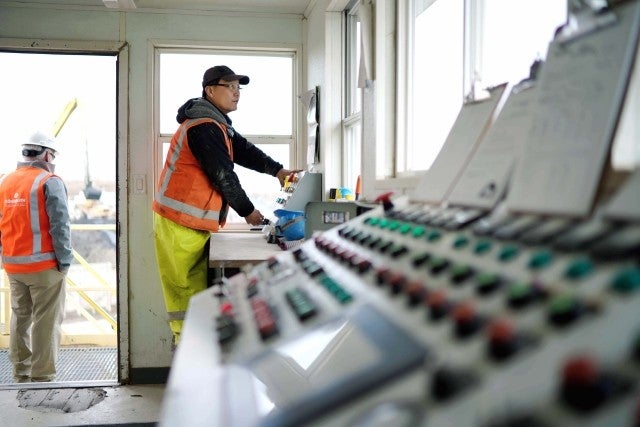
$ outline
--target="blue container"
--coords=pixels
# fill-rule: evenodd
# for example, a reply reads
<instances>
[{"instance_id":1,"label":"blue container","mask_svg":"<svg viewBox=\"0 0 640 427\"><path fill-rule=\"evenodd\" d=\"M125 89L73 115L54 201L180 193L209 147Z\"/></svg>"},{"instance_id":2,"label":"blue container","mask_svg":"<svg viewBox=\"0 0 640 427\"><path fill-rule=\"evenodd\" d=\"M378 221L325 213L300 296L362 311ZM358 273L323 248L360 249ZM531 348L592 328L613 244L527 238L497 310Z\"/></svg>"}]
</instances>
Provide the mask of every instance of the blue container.
<instances>
[{"instance_id":1,"label":"blue container","mask_svg":"<svg viewBox=\"0 0 640 427\"><path fill-rule=\"evenodd\" d=\"M278 219L276 223L276 236L283 236L288 241L299 240L304 238L305 230L305 223L304 212L282 209L278 209L274 211L274 213Z\"/></svg>"}]
</instances>

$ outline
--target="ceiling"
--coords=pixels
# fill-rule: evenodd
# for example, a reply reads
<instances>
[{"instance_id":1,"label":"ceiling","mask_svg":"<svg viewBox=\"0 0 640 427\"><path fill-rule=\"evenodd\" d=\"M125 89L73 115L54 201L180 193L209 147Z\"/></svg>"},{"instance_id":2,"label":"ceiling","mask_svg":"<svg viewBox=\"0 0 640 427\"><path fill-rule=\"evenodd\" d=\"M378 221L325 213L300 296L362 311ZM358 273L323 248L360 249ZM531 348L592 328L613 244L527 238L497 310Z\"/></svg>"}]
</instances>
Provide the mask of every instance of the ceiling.
<instances>
[{"instance_id":1,"label":"ceiling","mask_svg":"<svg viewBox=\"0 0 640 427\"><path fill-rule=\"evenodd\" d=\"M138 10L151 9L168 9L214 11L219 12L248 12L294 14L304 15L306 10L315 4L316 0L103 0L13 0L9 3L20 4L28 4L32 6L44 5L48 6L81 7L100 7L107 8L106 4L110 5L109 10L118 10L112 6L119 4L123 7L133 2Z\"/></svg>"}]
</instances>

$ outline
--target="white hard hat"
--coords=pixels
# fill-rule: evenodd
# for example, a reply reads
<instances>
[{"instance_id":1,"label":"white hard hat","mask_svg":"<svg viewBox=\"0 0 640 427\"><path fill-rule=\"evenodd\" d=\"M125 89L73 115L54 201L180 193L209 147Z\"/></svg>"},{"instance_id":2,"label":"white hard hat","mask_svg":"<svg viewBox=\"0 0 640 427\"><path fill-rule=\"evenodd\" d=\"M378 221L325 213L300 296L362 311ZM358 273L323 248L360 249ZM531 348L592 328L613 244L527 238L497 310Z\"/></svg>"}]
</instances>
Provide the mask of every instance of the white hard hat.
<instances>
[{"instance_id":1,"label":"white hard hat","mask_svg":"<svg viewBox=\"0 0 640 427\"><path fill-rule=\"evenodd\" d=\"M28 144L32 145L36 145L48 148L54 151L54 152L58 152L57 144L56 140L52 137L40 131L38 131L30 136Z\"/></svg>"}]
</instances>

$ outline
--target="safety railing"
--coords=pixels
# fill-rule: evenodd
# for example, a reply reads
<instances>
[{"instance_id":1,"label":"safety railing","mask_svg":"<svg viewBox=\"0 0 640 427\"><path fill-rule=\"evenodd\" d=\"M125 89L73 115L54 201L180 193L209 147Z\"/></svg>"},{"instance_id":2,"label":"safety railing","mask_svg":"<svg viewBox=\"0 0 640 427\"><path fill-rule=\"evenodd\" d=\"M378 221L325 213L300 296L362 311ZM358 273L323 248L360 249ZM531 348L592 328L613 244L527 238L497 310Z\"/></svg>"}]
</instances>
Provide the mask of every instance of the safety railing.
<instances>
[{"instance_id":1,"label":"safety railing","mask_svg":"<svg viewBox=\"0 0 640 427\"><path fill-rule=\"evenodd\" d=\"M107 252L113 251L110 257L114 262L95 261L96 255L92 255L94 261L87 261L87 254L81 254L74 249L73 253L76 262L71 265L67 279L67 292L65 308L65 319L62 325L62 345L91 345L112 347L117 345L117 299L115 255L115 224L71 224L72 236L79 232L87 231L113 232L113 242L108 244ZM9 328L11 315L9 281L5 271L0 268L0 348L8 347ZM90 240L84 247L89 248L96 248L96 242Z\"/></svg>"}]
</instances>

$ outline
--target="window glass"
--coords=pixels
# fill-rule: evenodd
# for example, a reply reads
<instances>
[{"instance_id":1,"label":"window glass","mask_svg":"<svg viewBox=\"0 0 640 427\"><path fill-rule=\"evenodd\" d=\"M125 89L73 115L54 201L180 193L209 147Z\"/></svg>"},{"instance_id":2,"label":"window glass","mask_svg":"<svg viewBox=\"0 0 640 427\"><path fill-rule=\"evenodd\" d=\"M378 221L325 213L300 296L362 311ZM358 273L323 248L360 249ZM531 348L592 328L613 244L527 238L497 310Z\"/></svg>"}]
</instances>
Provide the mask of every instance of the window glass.
<instances>
[{"instance_id":1,"label":"window glass","mask_svg":"<svg viewBox=\"0 0 640 427\"><path fill-rule=\"evenodd\" d=\"M234 126L242 135L291 135L293 123L293 58L289 56L232 55L196 53L160 53L160 133L171 134L177 129L178 124L175 118L178 108L188 99L202 96L202 76L207 68L217 65L227 65L238 74L248 75L252 81L242 88L238 110L229 114Z\"/></svg>"},{"instance_id":2,"label":"window glass","mask_svg":"<svg viewBox=\"0 0 640 427\"><path fill-rule=\"evenodd\" d=\"M346 74L347 78L346 85L347 90L346 103L347 103L346 110L347 116L359 112L361 108L361 91L358 87L358 75L361 52L361 27L359 19L354 9L347 14L347 21L346 58L347 70Z\"/></svg>"},{"instance_id":3,"label":"window glass","mask_svg":"<svg viewBox=\"0 0 640 427\"><path fill-rule=\"evenodd\" d=\"M345 186L355 192L355 187L357 183L357 179L361 172L361 121L359 120L344 124L344 152L343 150L344 177L343 181Z\"/></svg>"},{"instance_id":4,"label":"window glass","mask_svg":"<svg viewBox=\"0 0 640 427\"><path fill-rule=\"evenodd\" d=\"M481 60L481 68L478 73L484 87L492 86L506 82L514 84L529 76L529 68L536 59L545 59L548 45L552 39L557 28L566 22L567 14L567 6L565 1L551 0L525 0L521 1L505 0L484 0L481 26L482 30L480 51L482 55Z\"/></svg>"},{"instance_id":5,"label":"window glass","mask_svg":"<svg viewBox=\"0 0 640 427\"><path fill-rule=\"evenodd\" d=\"M342 186L351 189L354 193L358 177L361 173L361 147L362 143L361 132L361 121L362 89L358 87L358 74L361 57L361 24L357 13L360 2L355 2L351 8L346 11L346 29L345 62L346 66L345 81L345 112L343 118L343 123Z\"/></svg>"},{"instance_id":6,"label":"window glass","mask_svg":"<svg viewBox=\"0 0 640 427\"><path fill-rule=\"evenodd\" d=\"M178 108L191 98L202 97L202 77L206 69L216 65L227 65L238 74L250 76L250 83L242 88L238 109L229 114L235 129L263 151L287 168L292 169L296 166L291 163L295 156L295 141L293 137L294 109L294 53L269 53L225 54L200 51L177 52L173 51L161 51L159 57L159 123L160 133L165 136L159 138L162 148L162 162L164 163L169 147L169 138L177 128L176 116ZM280 186L276 178L235 165L235 170L243 188L252 202L266 217L270 217L278 206L276 200L280 191ZM231 209L227 220L229 224L236 222L245 223L244 219Z\"/></svg>"},{"instance_id":7,"label":"window glass","mask_svg":"<svg viewBox=\"0 0 640 427\"><path fill-rule=\"evenodd\" d=\"M399 161L398 172L425 170L429 168L440 150L458 114L463 98L462 90L463 76L463 1L438 0L424 10L421 2L416 0L414 7L413 53L412 86L409 96L410 101L410 118L406 158Z\"/></svg>"},{"instance_id":8,"label":"window glass","mask_svg":"<svg viewBox=\"0 0 640 427\"><path fill-rule=\"evenodd\" d=\"M248 194L256 209L260 210L265 217L274 219L273 210L283 207L276 202L281 189L277 178L250 170L239 165L235 165L235 171L239 178L242 186ZM289 149L289 144L256 144L260 149L282 164L286 167L288 163ZM244 223L247 222L232 209L230 208L227 221Z\"/></svg>"},{"instance_id":9,"label":"window glass","mask_svg":"<svg viewBox=\"0 0 640 427\"><path fill-rule=\"evenodd\" d=\"M545 59L548 44L552 39L556 28L566 22L567 1L549 0L479 0L474 2L449 0L412 0L404 13L409 14L408 42L399 49L408 49L407 59L404 65L409 82L407 86L407 122L398 122L407 129L399 135L406 135L406 141L398 140L396 167L398 175L428 169L436 158L458 114L463 101L465 83L477 79L482 88L506 82L516 83L529 75L530 65L537 59ZM469 8L470 12L465 26L465 7ZM465 42L469 46L465 53Z\"/></svg>"}]
</instances>

